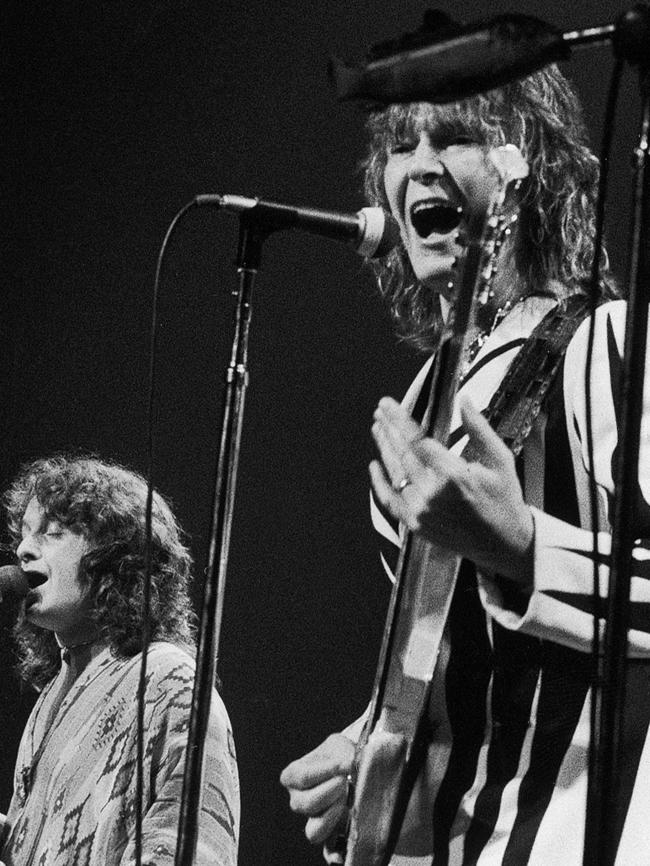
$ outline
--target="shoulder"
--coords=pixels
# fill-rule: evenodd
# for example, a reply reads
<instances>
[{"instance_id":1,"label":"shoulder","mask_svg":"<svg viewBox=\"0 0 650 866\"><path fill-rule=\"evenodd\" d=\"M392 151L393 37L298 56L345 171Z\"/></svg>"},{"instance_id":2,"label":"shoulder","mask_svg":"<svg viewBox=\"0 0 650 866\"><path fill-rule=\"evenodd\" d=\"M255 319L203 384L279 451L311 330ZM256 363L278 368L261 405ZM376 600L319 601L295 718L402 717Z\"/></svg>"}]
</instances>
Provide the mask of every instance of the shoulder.
<instances>
[{"instance_id":1,"label":"shoulder","mask_svg":"<svg viewBox=\"0 0 650 866\"><path fill-rule=\"evenodd\" d=\"M595 339L602 345L603 341L613 341L618 351L622 356L627 309L627 302L619 299L606 302L597 308L595 316ZM570 343L567 355L585 352L591 327L590 316L587 316L577 329Z\"/></svg>"},{"instance_id":2,"label":"shoulder","mask_svg":"<svg viewBox=\"0 0 650 866\"><path fill-rule=\"evenodd\" d=\"M147 654L147 676L148 688L161 693L177 694L183 692L191 692L195 676L195 660L185 649L171 643L159 641L152 643ZM141 659L141 653L137 657L139 669Z\"/></svg>"},{"instance_id":3,"label":"shoulder","mask_svg":"<svg viewBox=\"0 0 650 866\"><path fill-rule=\"evenodd\" d=\"M580 324L569 345L566 353L563 376L564 394L567 408L580 419L582 423L586 423L587 403L586 377L588 368L593 405L592 416L605 420L616 417L616 407L623 381L623 357L628 306L625 300L613 300L600 305L596 311L593 326L593 345L590 345L593 324L589 316ZM650 376L646 375L644 403L650 409ZM650 352L646 356L646 369L650 370Z\"/></svg>"},{"instance_id":4,"label":"shoulder","mask_svg":"<svg viewBox=\"0 0 650 866\"><path fill-rule=\"evenodd\" d=\"M168 671L173 670L177 668L189 670L193 676L195 668L195 662L194 658L187 649L172 643L163 641L153 641L149 647L147 655L147 668L154 674L164 675Z\"/></svg>"},{"instance_id":5,"label":"shoulder","mask_svg":"<svg viewBox=\"0 0 650 866\"><path fill-rule=\"evenodd\" d=\"M595 384L599 383L597 376L608 370L617 373L624 350L626 321L628 306L625 300L613 300L602 304L596 310L593 326L593 345L591 352L592 377ZM575 332L566 351L565 377L570 382L584 379L585 369L590 351L590 340L592 329L591 317L587 315ZM650 353L646 359L650 363Z\"/></svg>"},{"instance_id":6,"label":"shoulder","mask_svg":"<svg viewBox=\"0 0 650 866\"><path fill-rule=\"evenodd\" d=\"M195 661L188 651L176 645L160 641L151 644L147 658L147 668L148 688L155 690L162 702L172 704L188 711L190 709L195 676ZM225 706L216 688L212 687L211 694L210 714L212 721L229 728L230 724Z\"/></svg>"},{"instance_id":7,"label":"shoulder","mask_svg":"<svg viewBox=\"0 0 650 866\"><path fill-rule=\"evenodd\" d=\"M150 646L147 654L146 671L147 691L167 691L191 688L194 680L195 666L194 660L184 648L166 642L153 642ZM106 669L110 677L121 684L122 689L132 688L136 694L142 666L142 652L135 655L127 658L110 655L106 663Z\"/></svg>"}]
</instances>

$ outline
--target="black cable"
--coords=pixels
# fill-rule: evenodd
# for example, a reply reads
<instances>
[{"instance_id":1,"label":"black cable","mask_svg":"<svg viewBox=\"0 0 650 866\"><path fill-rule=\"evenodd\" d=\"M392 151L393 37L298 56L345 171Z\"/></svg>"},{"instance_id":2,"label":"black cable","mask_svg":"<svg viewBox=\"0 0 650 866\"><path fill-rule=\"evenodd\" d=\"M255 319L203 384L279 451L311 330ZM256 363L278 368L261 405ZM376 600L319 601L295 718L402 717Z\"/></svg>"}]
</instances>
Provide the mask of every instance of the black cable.
<instances>
[{"instance_id":1,"label":"black cable","mask_svg":"<svg viewBox=\"0 0 650 866\"><path fill-rule=\"evenodd\" d=\"M193 199L175 215L168 228L162 243L158 257L153 288L151 325L149 349L149 373L147 413L147 494L145 516L145 565L142 604L143 631L142 636L142 656L137 696L136 788L135 807L135 866L141 866L142 858L142 820L144 757L144 710L147 668L147 656L150 640L150 607L152 564L152 519L154 484L154 467L155 461L154 434L155 376L156 365L158 302L162 263L172 234L181 219L196 203Z\"/></svg>"},{"instance_id":2,"label":"black cable","mask_svg":"<svg viewBox=\"0 0 650 866\"><path fill-rule=\"evenodd\" d=\"M585 828L584 855L585 866L594 861L590 852L588 834L590 826L589 816L593 814L599 800L600 780L596 778L596 759L599 743L598 713L602 694L602 667L600 649L600 628L601 608L599 566L598 527L599 522L598 491L595 477L591 377L595 336L596 311L600 301L600 260L602 254L609 165L617 102L624 62L617 57L612 71L604 117L604 130L601 144L599 177L594 238L594 248L590 284L590 320L585 367L585 397L588 482L592 530L593 584L592 592L593 614L593 628L591 652L591 672L592 690L590 712L590 736L588 762L587 814Z\"/></svg>"}]
</instances>

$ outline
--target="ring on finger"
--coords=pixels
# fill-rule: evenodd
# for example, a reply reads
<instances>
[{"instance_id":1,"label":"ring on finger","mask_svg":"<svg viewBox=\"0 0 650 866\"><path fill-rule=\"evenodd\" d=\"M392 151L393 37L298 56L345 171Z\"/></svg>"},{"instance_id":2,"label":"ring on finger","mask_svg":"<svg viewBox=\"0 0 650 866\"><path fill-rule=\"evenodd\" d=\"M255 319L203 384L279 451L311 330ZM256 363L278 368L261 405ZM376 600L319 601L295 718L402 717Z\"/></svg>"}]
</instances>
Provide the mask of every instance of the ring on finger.
<instances>
[{"instance_id":1,"label":"ring on finger","mask_svg":"<svg viewBox=\"0 0 650 866\"><path fill-rule=\"evenodd\" d=\"M354 802L355 794L355 787L354 778L352 774L347 774L346 779L346 804L347 808L351 808Z\"/></svg>"},{"instance_id":2,"label":"ring on finger","mask_svg":"<svg viewBox=\"0 0 650 866\"><path fill-rule=\"evenodd\" d=\"M397 493L402 493L406 487L412 484L412 480L408 476L404 476L398 483L394 488Z\"/></svg>"}]
</instances>

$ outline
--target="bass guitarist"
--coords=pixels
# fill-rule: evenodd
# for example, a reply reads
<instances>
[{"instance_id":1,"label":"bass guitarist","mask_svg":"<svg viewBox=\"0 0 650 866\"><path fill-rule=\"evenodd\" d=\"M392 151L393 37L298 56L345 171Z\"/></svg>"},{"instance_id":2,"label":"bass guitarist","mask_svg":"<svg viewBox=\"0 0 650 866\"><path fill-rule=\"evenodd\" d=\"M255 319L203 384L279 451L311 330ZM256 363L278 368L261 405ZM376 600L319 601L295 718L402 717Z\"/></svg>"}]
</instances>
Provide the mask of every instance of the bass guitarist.
<instances>
[{"instance_id":1,"label":"bass guitarist","mask_svg":"<svg viewBox=\"0 0 650 866\"><path fill-rule=\"evenodd\" d=\"M591 472L599 493L601 581L606 589L610 521L618 433L616 410L626 308L603 256L592 368L594 462L587 450L585 392L588 322L577 325L517 458L482 416L536 326L570 297L587 295L593 249L598 163L588 145L578 98L557 68L550 67L523 80L451 105L397 104L369 115L365 186L369 203L390 209L401 229L401 244L376 266L380 289L391 308L398 331L427 356L434 354L457 289L463 225L457 226L452 214L461 208L464 218L483 207L490 178L484 157L490 149L510 143L519 148L531 171L522 186L519 218L502 247L486 301L469 338L448 442L444 445L424 434L430 358L401 404L387 397L378 402L372 430L379 457L370 467L373 492L372 517L380 539L382 562L391 578L404 529L447 548L462 558L448 614L428 705L427 756L414 787L392 864L459 866L581 866L583 859L591 696L593 544L588 487ZM650 847L650 618L649 541L639 541L633 553L629 685L615 830L619 866L646 864ZM306 838L331 852L337 836L345 832L358 758L355 746L360 723L290 764L281 775L293 810L307 817ZM650 369L646 376L635 537L650 539Z\"/></svg>"}]
</instances>

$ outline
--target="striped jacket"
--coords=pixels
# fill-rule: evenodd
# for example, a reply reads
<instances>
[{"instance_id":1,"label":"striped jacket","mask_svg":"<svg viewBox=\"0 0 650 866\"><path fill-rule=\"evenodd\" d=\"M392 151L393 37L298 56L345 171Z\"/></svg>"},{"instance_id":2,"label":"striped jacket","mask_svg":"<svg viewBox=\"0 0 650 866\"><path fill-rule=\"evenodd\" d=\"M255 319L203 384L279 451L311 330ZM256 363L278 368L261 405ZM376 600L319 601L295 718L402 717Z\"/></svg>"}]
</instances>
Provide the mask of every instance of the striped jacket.
<instances>
[{"instance_id":1,"label":"striped jacket","mask_svg":"<svg viewBox=\"0 0 650 866\"><path fill-rule=\"evenodd\" d=\"M479 573L468 561L462 564L449 615L439 667L433 682L431 708L435 732L426 771L419 783L426 797L410 810L421 857L394 856L394 866L432 863L431 846L434 866L582 866L589 739L593 562L588 487L584 374L588 329L585 321L572 338L559 374L519 458L520 477L535 520L535 585L530 601L523 610L502 581ZM626 720L614 830L618 839L617 866L649 866L650 852L650 367L647 363L639 478L637 541L634 552ZM625 303L617 300L599 308L592 371L594 419L594 470L599 493L599 548L601 592L607 587L610 546L608 523L613 494L613 465L617 455L618 421L615 407L619 389L625 313ZM483 345L461 387L479 409L485 408L523 342L553 303L537 296L518 305ZM396 561L400 534L373 500L371 518L380 535L383 563L390 575ZM404 401L416 417L423 412L431 361L427 363L411 387ZM459 452L465 443L457 410L451 439Z\"/></svg>"}]
</instances>

